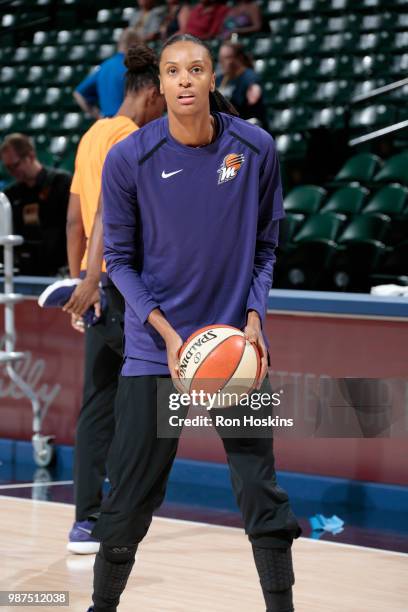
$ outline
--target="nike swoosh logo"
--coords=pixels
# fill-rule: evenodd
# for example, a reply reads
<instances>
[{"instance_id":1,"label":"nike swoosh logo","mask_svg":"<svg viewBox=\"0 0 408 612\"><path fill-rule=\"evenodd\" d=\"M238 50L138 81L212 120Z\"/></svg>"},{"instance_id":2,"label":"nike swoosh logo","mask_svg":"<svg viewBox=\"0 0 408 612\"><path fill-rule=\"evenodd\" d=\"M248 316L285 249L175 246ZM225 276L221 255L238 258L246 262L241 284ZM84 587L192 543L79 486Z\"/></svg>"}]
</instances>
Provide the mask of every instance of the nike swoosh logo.
<instances>
[{"instance_id":1,"label":"nike swoosh logo","mask_svg":"<svg viewBox=\"0 0 408 612\"><path fill-rule=\"evenodd\" d=\"M92 532L92 530L89 530L85 528L81 527L77 527L77 529L81 531L90 535Z\"/></svg>"},{"instance_id":2,"label":"nike swoosh logo","mask_svg":"<svg viewBox=\"0 0 408 612\"><path fill-rule=\"evenodd\" d=\"M179 169L181 170L174 171L169 173L167 173L163 170L161 175L163 179L166 179L170 177L183 171L183 169Z\"/></svg>"}]
</instances>

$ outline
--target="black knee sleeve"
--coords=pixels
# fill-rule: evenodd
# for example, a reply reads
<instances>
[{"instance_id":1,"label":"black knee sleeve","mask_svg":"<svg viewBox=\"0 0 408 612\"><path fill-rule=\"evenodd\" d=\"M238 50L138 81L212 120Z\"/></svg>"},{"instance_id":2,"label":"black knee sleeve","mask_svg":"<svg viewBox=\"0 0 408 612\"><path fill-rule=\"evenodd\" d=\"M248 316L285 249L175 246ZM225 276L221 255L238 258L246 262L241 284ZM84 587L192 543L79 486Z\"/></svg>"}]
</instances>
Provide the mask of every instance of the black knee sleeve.
<instances>
[{"instance_id":1,"label":"black knee sleeve","mask_svg":"<svg viewBox=\"0 0 408 612\"><path fill-rule=\"evenodd\" d=\"M292 560L291 549L265 549L253 546L253 553L255 562L263 592L268 612L293 612L293 605L292 586L295 581Z\"/></svg>"},{"instance_id":2,"label":"black knee sleeve","mask_svg":"<svg viewBox=\"0 0 408 612\"><path fill-rule=\"evenodd\" d=\"M93 599L95 612L116 612L116 607L118 606L121 594L125 588L134 563L137 545L131 546L109 546L101 544L100 549L96 556L94 567L94 590Z\"/></svg>"}]
</instances>

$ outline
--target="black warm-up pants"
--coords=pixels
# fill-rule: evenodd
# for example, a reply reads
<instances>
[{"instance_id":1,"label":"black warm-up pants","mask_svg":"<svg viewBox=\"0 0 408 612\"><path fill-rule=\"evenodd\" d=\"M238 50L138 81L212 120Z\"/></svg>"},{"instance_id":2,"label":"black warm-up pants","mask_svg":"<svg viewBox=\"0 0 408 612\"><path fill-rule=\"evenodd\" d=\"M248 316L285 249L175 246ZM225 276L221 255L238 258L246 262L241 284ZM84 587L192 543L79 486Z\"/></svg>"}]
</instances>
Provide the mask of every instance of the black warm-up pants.
<instances>
[{"instance_id":1,"label":"black warm-up pants","mask_svg":"<svg viewBox=\"0 0 408 612\"><path fill-rule=\"evenodd\" d=\"M120 377L115 403L115 432L108 459L108 471L111 487L110 495L103 500L100 515L92 534L106 546L135 546L143 539L149 528L154 510L160 505L164 498L168 477L177 451L178 437L162 438L157 436L158 405L168 402L168 392L175 392L168 377L150 376ZM272 437L246 438L231 438L223 436L219 430L227 456L233 490L242 515L246 532L252 544L262 548L288 548L301 531L290 506L287 493L277 485L275 472ZM269 381L265 379L261 392L272 393Z\"/></svg>"},{"instance_id":2,"label":"black warm-up pants","mask_svg":"<svg viewBox=\"0 0 408 612\"><path fill-rule=\"evenodd\" d=\"M104 287L107 303L101 318L95 325L85 328L85 356L83 401L76 428L74 471L74 494L76 510L76 521L83 521L99 515L103 483L106 476L106 460L114 432L114 404L122 361L123 329L123 299L114 286Z\"/></svg>"}]
</instances>

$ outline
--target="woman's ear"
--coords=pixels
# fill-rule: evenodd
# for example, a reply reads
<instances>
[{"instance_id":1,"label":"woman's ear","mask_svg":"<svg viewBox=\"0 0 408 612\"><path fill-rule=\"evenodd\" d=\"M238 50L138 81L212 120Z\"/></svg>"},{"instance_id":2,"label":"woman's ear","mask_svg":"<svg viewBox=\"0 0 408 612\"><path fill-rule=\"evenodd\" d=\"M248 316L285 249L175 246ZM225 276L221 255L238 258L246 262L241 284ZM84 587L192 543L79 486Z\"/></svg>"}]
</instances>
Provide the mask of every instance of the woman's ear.
<instances>
[{"instance_id":1,"label":"woman's ear","mask_svg":"<svg viewBox=\"0 0 408 612\"><path fill-rule=\"evenodd\" d=\"M211 78L210 89L211 90L209 91L214 92L216 88L216 76L214 71Z\"/></svg>"},{"instance_id":2,"label":"woman's ear","mask_svg":"<svg viewBox=\"0 0 408 612\"><path fill-rule=\"evenodd\" d=\"M159 75L160 87L160 94L163 95L164 95L163 87L162 86L162 82L160 77Z\"/></svg>"}]
</instances>

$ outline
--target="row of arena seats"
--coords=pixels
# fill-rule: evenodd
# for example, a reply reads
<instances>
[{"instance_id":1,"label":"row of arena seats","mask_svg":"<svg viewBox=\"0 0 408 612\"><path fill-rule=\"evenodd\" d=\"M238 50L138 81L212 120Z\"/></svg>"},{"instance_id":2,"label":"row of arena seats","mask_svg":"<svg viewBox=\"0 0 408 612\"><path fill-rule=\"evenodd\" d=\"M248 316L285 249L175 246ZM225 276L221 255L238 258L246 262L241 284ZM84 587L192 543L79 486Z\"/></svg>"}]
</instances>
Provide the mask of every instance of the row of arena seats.
<instances>
[{"instance_id":1,"label":"row of arena seats","mask_svg":"<svg viewBox=\"0 0 408 612\"><path fill-rule=\"evenodd\" d=\"M60 105L57 99L60 95L56 95L56 104L52 107L60 110L51 110L43 104L45 112L37 110L14 112L10 110L0 115L0 130L6 132L21 131L33 134L45 132L51 134L64 133L73 129L82 132L90 126L90 120L80 112L76 112L76 108L72 101L72 92L70 92L68 99ZM285 137L280 141L278 135L284 136L285 132L295 132L322 126L340 128L344 127L344 111L339 107L329 107L314 111L309 108L299 106L282 110L269 108L268 113L270 130L278 137L278 144L286 142ZM351 126L356 129L368 128L372 129L387 124L408 119L406 108L400 115L382 105L376 105L360 111L355 111L352 115ZM300 146L303 151L304 145L300 136ZM296 137L293 142L296 146ZM281 149L285 151L285 145ZM69 105L68 109L65 104Z\"/></svg>"},{"instance_id":2,"label":"row of arena seats","mask_svg":"<svg viewBox=\"0 0 408 612\"><path fill-rule=\"evenodd\" d=\"M391 157L384 163L376 156L364 153L347 160L334 179L326 188L310 185L295 188L286 196L284 204L286 215L280 226L280 240L275 276L275 286L288 288L366 291L375 284L390 282L408 284L406 265L408 258L408 177L406 171L408 160L408 152Z\"/></svg>"}]
</instances>

